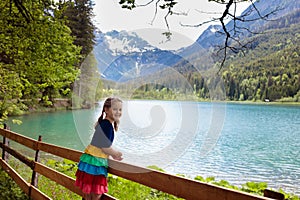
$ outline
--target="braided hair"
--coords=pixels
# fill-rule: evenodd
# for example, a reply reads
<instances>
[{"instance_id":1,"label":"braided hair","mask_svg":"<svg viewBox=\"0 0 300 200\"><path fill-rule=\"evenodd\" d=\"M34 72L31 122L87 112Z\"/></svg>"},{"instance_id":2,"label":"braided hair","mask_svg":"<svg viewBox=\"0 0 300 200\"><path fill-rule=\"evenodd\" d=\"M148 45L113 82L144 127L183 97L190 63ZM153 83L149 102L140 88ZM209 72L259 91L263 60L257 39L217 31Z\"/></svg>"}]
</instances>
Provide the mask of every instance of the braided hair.
<instances>
[{"instance_id":1,"label":"braided hair","mask_svg":"<svg viewBox=\"0 0 300 200\"><path fill-rule=\"evenodd\" d=\"M103 107L100 117L99 117L97 122L100 124L101 121L104 120L105 108L111 108L113 102L121 102L122 104L122 100L118 98L114 97L110 97L106 99L103 105ZM114 121L114 130L117 131L118 129L119 121Z\"/></svg>"}]
</instances>

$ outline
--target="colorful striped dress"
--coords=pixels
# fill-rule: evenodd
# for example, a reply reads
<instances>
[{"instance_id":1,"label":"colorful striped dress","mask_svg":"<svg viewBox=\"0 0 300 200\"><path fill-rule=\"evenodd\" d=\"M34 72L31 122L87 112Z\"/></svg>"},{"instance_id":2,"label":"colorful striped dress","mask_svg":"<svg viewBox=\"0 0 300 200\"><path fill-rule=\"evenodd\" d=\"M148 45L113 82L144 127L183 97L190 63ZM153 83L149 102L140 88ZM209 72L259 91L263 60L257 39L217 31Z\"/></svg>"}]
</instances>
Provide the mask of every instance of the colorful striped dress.
<instances>
[{"instance_id":1,"label":"colorful striped dress","mask_svg":"<svg viewBox=\"0 0 300 200\"><path fill-rule=\"evenodd\" d=\"M86 148L83 153L78 164L78 169L76 173L76 178L75 185L79 187L84 193L88 194L92 193L101 194L108 192L107 181L108 156L108 155L103 152L101 148L107 148L111 146L114 138L114 130L112 124L108 120L104 119L95 127L95 131L91 143Z\"/></svg>"}]
</instances>

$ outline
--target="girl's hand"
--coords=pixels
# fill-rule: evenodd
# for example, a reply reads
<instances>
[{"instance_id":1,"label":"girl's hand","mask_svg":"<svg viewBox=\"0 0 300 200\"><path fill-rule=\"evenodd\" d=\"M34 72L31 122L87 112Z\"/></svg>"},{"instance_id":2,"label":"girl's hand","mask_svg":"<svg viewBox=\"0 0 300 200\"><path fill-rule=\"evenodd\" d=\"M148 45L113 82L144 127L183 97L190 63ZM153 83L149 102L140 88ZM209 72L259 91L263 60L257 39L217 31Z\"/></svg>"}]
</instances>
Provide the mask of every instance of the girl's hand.
<instances>
[{"instance_id":1,"label":"girl's hand","mask_svg":"<svg viewBox=\"0 0 300 200\"><path fill-rule=\"evenodd\" d=\"M116 150L115 150L111 147L107 148L102 148L102 151L107 154L109 155L115 160L121 161L123 159L122 157L122 153Z\"/></svg>"},{"instance_id":2,"label":"girl's hand","mask_svg":"<svg viewBox=\"0 0 300 200\"><path fill-rule=\"evenodd\" d=\"M120 161L124 158L122 158L122 153L118 151L115 151L117 152L113 155L112 156L114 160L116 160Z\"/></svg>"},{"instance_id":3,"label":"girl's hand","mask_svg":"<svg viewBox=\"0 0 300 200\"><path fill-rule=\"evenodd\" d=\"M123 160L123 158L121 157L114 157L113 155L113 159L119 161Z\"/></svg>"}]
</instances>

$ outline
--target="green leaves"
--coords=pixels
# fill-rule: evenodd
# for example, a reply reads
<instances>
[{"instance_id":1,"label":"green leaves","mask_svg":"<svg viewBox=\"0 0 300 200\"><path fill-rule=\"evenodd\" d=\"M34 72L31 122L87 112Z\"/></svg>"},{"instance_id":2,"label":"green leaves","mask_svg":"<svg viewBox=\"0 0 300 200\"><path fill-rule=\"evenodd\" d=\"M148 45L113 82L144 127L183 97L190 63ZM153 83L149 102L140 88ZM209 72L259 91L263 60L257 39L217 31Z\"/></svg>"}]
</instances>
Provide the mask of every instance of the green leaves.
<instances>
[{"instance_id":1,"label":"green leaves","mask_svg":"<svg viewBox=\"0 0 300 200\"><path fill-rule=\"evenodd\" d=\"M19 77L17 73L13 72L10 71L4 68L4 64L0 63L0 115L0 121L2 120L6 120L8 115L12 113L16 114L21 112L19 110L17 105L21 105L22 103L17 100L18 98L19 100L22 95L22 89L24 88Z\"/></svg>"},{"instance_id":2,"label":"green leaves","mask_svg":"<svg viewBox=\"0 0 300 200\"><path fill-rule=\"evenodd\" d=\"M14 181L6 172L1 169L0 172L0 199L3 200L12 200L10 199L19 200L28 200L30 199L17 185Z\"/></svg>"},{"instance_id":3,"label":"green leaves","mask_svg":"<svg viewBox=\"0 0 300 200\"><path fill-rule=\"evenodd\" d=\"M70 30L66 25L65 19L56 17L52 11L58 9L53 5L44 4L43 1L34 0L29 2L23 0L22 4L30 13L33 19L29 22L24 19L18 11L13 3L11 9L6 5L10 5L9 0L0 1L1 14L0 12L0 24L1 28L0 35L0 45L1 49L0 54L0 80L1 86L0 97L3 101L0 106L2 110L3 116L11 114L12 111L17 109L9 109L14 105L21 107L16 104L20 99L33 100L39 99L47 105L51 105L52 98L68 95L71 90L71 85L80 71L75 67L79 64L81 48L73 44L74 40Z\"/></svg>"},{"instance_id":4,"label":"green leaves","mask_svg":"<svg viewBox=\"0 0 300 200\"><path fill-rule=\"evenodd\" d=\"M267 189L267 183L263 182L248 182L244 184L243 183L241 190L247 192L257 194L263 195L264 190Z\"/></svg>"}]
</instances>

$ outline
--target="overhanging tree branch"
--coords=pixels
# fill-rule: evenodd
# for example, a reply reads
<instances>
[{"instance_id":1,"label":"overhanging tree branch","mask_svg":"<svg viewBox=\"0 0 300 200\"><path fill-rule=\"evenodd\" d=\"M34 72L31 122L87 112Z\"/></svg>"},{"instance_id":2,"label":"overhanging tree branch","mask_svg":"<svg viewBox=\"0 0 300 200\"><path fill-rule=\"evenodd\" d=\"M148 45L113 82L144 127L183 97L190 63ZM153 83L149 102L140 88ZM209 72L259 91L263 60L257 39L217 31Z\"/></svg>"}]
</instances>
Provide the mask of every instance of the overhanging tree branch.
<instances>
[{"instance_id":1,"label":"overhanging tree branch","mask_svg":"<svg viewBox=\"0 0 300 200\"><path fill-rule=\"evenodd\" d=\"M23 5L22 1L18 0L11 0L10 3L10 7L11 9L12 8L12 4L16 4L14 5L16 6L18 10L24 18L28 23L33 19L33 17L27 8ZM11 12L13 11L10 9L10 13Z\"/></svg>"},{"instance_id":2,"label":"overhanging tree branch","mask_svg":"<svg viewBox=\"0 0 300 200\"><path fill-rule=\"evenodd\" d=\"M198 24L192 25L188 25L180 23L182 26L193 27L199 27L209 23L215 22L219 22L221 24L222 30L217 33L224 36L223 46L219 48L218 53L224 52L221 60L220 69L222 68L226 60L229 51L235 52L239 50L242 51L246 49L249 43L247 41L244 45L241 40L241 36L247 34L259 34L247 27L238 25L237 22L245 23L260 20L272 20L269 18L281 9L278 7L268 13L263 15L256 6L253 0L209 0L210 2L214 2L225 6L225 7L220 17L215 17L210 20L202 22ZM179 0L157 0L155 3L155 10L153 19L151 23L153 23L157 15L159 6L163 10L167 10L167 14L165 15L164 19L168 32L163 33L170 39L171 33L168 21L168 17L175 13L174 8ZM143 6L147 6L155 2L153 0L149 0L146 4L138 5L135 0L120 0L119 4L121 4L123 8L133 9L134 8ZM246 1L251 2L250 7L247 12L245 12L241 15L237 17L237 4ZM233 21L233 28L226 26L227 21ZM254 11L258 17L248 18ZM208 14L212 14L217 15L221 13L216 12L205 12ZM198 13L202 11L197 10Z\"/></svg>"}]
</instances>

